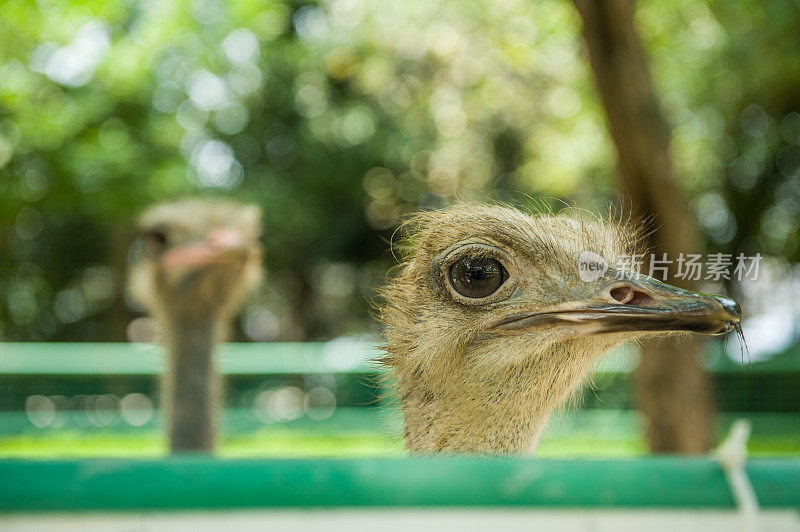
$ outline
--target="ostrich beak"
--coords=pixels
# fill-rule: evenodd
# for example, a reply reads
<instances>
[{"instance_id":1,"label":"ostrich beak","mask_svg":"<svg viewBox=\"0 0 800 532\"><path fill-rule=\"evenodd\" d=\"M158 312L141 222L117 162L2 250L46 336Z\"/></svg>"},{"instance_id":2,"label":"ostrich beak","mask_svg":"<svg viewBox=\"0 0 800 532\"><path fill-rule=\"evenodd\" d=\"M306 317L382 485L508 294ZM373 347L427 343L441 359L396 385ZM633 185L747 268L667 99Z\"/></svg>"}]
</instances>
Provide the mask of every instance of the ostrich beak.
<instances>
[{"instance_id":1,"label":"ostrich beak","mask_svg":"<svg viewBox=\"0 0 800 532\"><path fill-rule=\"evenodd\" d=\"M190 243L175 247L165 252L161 259L164 268L168 271L195 269L211 265L230 262L244 256L247 248L243 234L239 230L226 228L211 231L204 240Z\"/></svg>"},{"instance_id":2,"label":"ostrich beak","mask_svg":"<svg viewBox=\"0 0 800 532\"><path fill-rule=\"evenodd\" d=\"M706 334L722 334L737 328L741 318L741 307L733 300L725 297L697 293L660 282L648 276L640 276L634 279L601 283L597 294L586 299L569 302L549 309L507 316L491 327L498 332L518 330L542 326L572 326L577 337L608 333L631 332L669 332L682 331Z\"/></svg>"}]
</instances>

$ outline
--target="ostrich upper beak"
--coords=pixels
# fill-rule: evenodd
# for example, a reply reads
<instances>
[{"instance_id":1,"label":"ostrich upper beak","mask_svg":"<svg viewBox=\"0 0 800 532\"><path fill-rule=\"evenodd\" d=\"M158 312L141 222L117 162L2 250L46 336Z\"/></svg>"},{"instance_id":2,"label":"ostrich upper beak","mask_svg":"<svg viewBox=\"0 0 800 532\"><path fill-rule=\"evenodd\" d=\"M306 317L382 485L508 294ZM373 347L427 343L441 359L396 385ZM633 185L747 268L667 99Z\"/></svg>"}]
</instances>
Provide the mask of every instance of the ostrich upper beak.
<instances>
[{"instance_id":1,"label":"ostrich upper beak","mask_svg":"<svg viewBox=\"0 0 800 532\"><path fill-rule=\"evenodd\" d=\"M169 271L192 269L231 261L243 255L247 248L245 242L244 236L239 230L226 228L213 231L203 240L178 246L165 252L161 259L164 268Z\"/></svg>"},{"instance_id":2,"label":"ostrich upper beak","mask_svg":"<svg viewBox=\"0 0 800 532\"><path fill-rule=\"evenodd\" d=\"M598 334L622 332L658 332L683 331L707 334L721 334L737 328L741 317L741 309L734 300L725 297L697 293L660 282L648 276L639 276L634 279L598 283L598 289L595 295L585 299L568 302L552 308L506 316L491 327L497 332L518 330L542 326L572 326L576 336L588 336Z\"/></svg>"}]
</instances>

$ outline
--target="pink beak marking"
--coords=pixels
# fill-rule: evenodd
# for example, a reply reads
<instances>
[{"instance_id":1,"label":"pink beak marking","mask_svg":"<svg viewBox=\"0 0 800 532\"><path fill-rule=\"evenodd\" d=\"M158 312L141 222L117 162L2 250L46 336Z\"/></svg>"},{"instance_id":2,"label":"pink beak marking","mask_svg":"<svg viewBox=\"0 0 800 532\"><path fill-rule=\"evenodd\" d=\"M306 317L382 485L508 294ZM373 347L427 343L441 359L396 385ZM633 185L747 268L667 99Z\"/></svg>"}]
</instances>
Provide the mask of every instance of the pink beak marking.
<instances>
[{"instance_id":1,"label":"pink beak marking","mask_svg":"<svg viewBox=\"0 0 800 532\"><path fill-rule=\"evenodd\" d=\"M226 228L212 231L202 242L183 245L166 252L162 258L162 264L168 270L201 266L224 261L224 253L233 249L244 246L244 237L240 231Z\"/></svg>"}]
</instances>

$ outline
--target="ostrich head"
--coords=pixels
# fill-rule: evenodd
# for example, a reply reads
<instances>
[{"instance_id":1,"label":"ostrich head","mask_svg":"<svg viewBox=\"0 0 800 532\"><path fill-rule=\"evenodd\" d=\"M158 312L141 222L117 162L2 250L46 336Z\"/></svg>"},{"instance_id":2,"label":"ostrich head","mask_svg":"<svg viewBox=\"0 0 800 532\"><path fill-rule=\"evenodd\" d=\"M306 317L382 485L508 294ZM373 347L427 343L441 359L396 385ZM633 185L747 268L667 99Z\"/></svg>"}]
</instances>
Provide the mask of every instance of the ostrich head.
<instances>
[{"instance_id":1,"label":"ostrich head","mask_svg":"<svg viewBox=\"0 0 800 532\"><path fill-rule=\"evenodd\" d=\"M740 320L739 306L730 299L694 293L613 268L622 256L635 252L635 232L622 225L557 216L532 217L510 208L483 205L465 205L448 210L419 215L413 223L407 259L386 290L381 316L386 328L384 362L394 369L397 391L404 410L407 442L411 450L507 453L531 450L548 418L584 380L594 362L607 351L625 341L656 334L687 332L715 334L730 330ZM610 268L580 272L587 257Z\"/></svg>"},{"instance_id":2,"label":"ostrich head","mask_svg":"<svg viewBox=\"0 0 800 532\"><path fill-rule=\"evenodd\" d=\"M140 237L139 254L131 274L131 290L134 297L142 303L163 323L170 327L189 324L205 324L209 321L223 321L233 313L251 288L257 285L261 277L260 212L256 206L191 199L157 205L146 211L141 217L139 223Z\"/></svg>"}]
</instances>

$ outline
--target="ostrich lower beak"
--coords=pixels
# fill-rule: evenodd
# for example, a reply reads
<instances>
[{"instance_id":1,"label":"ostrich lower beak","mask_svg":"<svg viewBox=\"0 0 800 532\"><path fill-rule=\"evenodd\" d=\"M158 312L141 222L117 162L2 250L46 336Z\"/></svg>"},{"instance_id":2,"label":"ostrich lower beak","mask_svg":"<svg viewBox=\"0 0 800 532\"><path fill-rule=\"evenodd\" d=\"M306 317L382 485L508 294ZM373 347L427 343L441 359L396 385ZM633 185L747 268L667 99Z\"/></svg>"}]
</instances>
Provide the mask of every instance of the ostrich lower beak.
<instances>
[{"instance_id":1,"label":"ostrich lower beak","mask_svg":"<svg viewBox=\"0 0 800 532\"><path fill-rule=\"evenodd\" d=\"M574 328L576 336L589 336L598 334L628 332L669 332L682 331L706 334L722 334L737 328L741 317L741 309L734 300L724 297L698 293L665 284L646 276L641 276L634 280L617 281L604 285L595 296L585 300L569 302L550 309L512 315L501 320L492 327L495 331L511 331L542 326L570 326Z\"/></svg>"}]
</instances>

